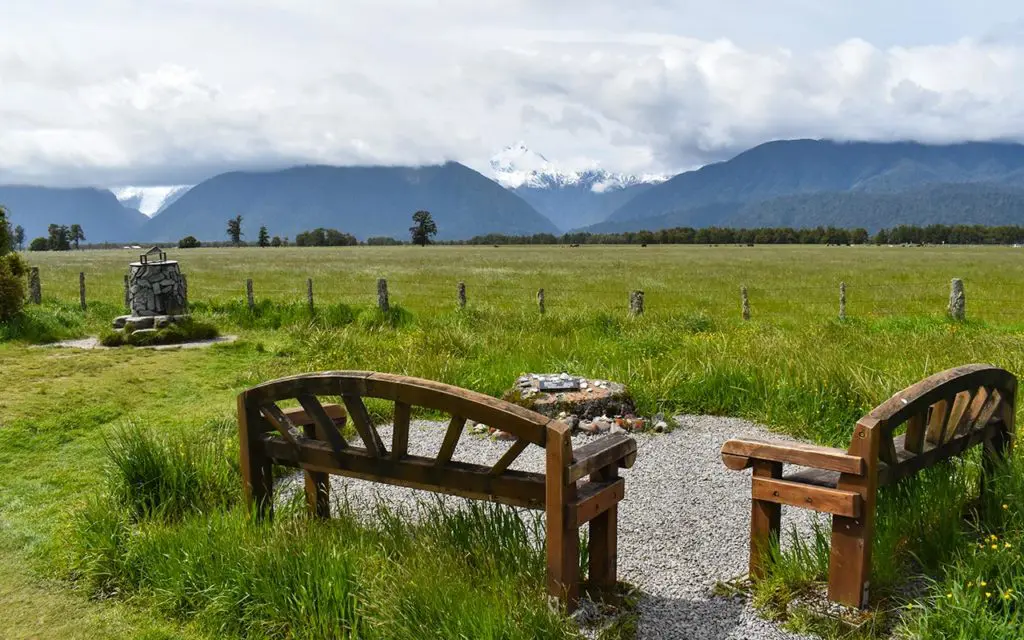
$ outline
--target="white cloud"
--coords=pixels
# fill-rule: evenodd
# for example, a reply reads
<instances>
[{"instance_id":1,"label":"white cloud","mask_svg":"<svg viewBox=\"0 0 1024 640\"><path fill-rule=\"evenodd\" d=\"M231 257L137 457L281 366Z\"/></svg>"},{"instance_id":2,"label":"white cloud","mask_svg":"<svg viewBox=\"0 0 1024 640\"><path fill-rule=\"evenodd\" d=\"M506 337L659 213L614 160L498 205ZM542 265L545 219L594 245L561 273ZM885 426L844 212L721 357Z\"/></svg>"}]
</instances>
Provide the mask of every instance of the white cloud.
<instances>
[{"instance_id":1,"label":"white cloud","mask_svg":"<svg viewBox=\"0 0 1024 640\"><path fill-rule=\"evenodd\" d=\"M505 0L347 0L343 3L311 0L104 0L95 4L69 0L6 0L0 31L0 182L102 185L192 183L222 170L311 162L409 164L456 159L484 171L493 152L519 138L569 168L599 165L612 171L663 172L694 167L770 139L800 137L885 140L903 137L934 141L1024 137L1024 47L1013 3L974 3L969 10L951 0L849 3L834 1L782 0L768 5L746 1L641 0L625 12L613 0ZM919 21L921 10L929 14L927 29Z\"/></svg>"}]
</instances>

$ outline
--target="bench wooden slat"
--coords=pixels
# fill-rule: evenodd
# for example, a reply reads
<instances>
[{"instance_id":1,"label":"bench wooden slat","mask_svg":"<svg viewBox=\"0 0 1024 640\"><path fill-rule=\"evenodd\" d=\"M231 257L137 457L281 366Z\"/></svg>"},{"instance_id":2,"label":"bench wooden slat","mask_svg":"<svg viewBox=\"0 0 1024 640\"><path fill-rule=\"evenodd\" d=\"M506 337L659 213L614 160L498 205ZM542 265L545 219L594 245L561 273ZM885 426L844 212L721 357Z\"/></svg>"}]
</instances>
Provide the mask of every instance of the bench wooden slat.
<instances>
[{"instance_id":1,"label":"bench wooden slat","mask_svg":"<svg viewBox=\"0 0 1024 640\"><path fill-rule=\"evenodd\" d=\"M295 425L291 421L287 415L274 403L270 403L260 406L260 410L263 415L285 439L293 447L298 446L299 441L304 438Z\"/></svg>"},{"instance_id":2,"label":"bench wooden slat","mask_svg":"<svg viewBox=\"0 0 1024 640\"><path fill-rule=\"evenodd\" d=\"M1002 396L998 390L993 390L989 395L984 406L981 409L972 426L974 429L988 424L999 408L1003 403Z\"/></svg>"},{"instance_id":3,"label":"bench wooden slat","mask_svg":"<svg viewBox=\"0 0 1024 640\"><path fill-rule=\"evenodd\" d=\"M298 428L309 424L315 424L314 419L301 407L293 407L282 410L283 412ZM341 405L334 403L322 404L324 410L332 421L339 422L344 420L347 416L345 409Z\"/></svg>"},{"instance_id":4,"label":"bench wooden slat","mask_svg":"<svg viewBox=\"0 0 1024 640\"><path fill-rule=\"evenodd\" d=\"M621 467L630 467L635 459L637 448L636 441L624 434L615 434L602 437L573 451L572 455L574 461L569 468L568 481L574 482L608 465L617 463Z\"/></svg>"},{"instance_id":5,"label":"bench wooden slat","mask_svg":"<svg viewBox=\"0 0 1024 640\"><path fill-rule=\"evenodd\" d=\"M977 390L969 390L961 392L956 395L951 409L949 418L945 426L941 441L943 443L947 442L952 439L960 428L962 423L967 416L967 412L970 405Z\"/></svg>"},{"instance_id":6,"label":"bench wooden slat","mask_svg":"<svg viewBox=\"0 0 1024 640\"><path fill-rule=\"evenodd\" d=\"M527 447L530 444L528 440L520 438L508 449L489 471L490 475L498 475L504 472L518 457Z\"/></svg>"},{"instance_id":7,"label":"bench wooden slat","mask_svg":"<svg viewBox=\"0 0 1024 640\"><path fill-rule=\"evenodd\" d=\"M411 406L405 403L396 401L394 404L393 421L392 444L391 458L398 461L408 454L409 435L411 415Z\"/></svg>"},{"instance_id":8,"label":"bench wooden slat","mask_svg":"<svg viewBox=\"0 0 1024 640\"><path fill-rule=\"evenodd\" d=\"M433 458L409 455L399 461L378 457L358 448L350 447L340 453L343 461L339 463L336 455L327 444L316 441L304 441L297 449L276 435L264 434L263 444L268 456L277 464L436 492L534 509L543 509L545 502L545 475L509 470L499 476L488 475L489 467L453 461L441 467L435 466Z\"/></svg>"},{"instance_id":9,"label":"bench wooden slat","mask_svg":"<svg viewBox=\"0 0 1024 640\"><path fill-rule=\"evenodd\" d=\"M361 397L353 394L343 393L341 397L353 422L354 427L362 440L367 451L378 457L385 455L386 451L380 438L379 434L373 426L367 409Z\"/></svg>"},{"instance_id":10,"label":"bench wooden slat","mask_svg":"<svg viewBox=\"0 0 1024 640\"><path fill-rule=\"evenodd\" d=\"M836 488L841 474L839 472L821 469L805 468L796 472L784 474L782 479L785 480L827 488Z\"/></svg>"},{"instance_id":11,"label":"bench wooden slat","mask_svg":"<svg viewBox=\"0 0 1024 640\"><path fill-rule=\"evenodd\" d=\"M809 485L798 482L760 477L753 477L752 482L752 499L795 506L852 518L859 517L861 509L861 496L854 492Z\"/></svg>"},{"instance_id":12,"label":"bench wooden slat","mask_svg":"<svg viewBox=\"0 0 1024 640\"><path fill-rule=\"evenodd\" d=\"M941 443L943 434L951 413L952 403L947 399L941 399L932 406L932 411L926 431L925 438L926 442L933 444L937 444Z\"/></svg>"},{"instance_id":13,"label":"bench wooden slat","mask_svg":"<svg viewBox=\"0 0 1024 640\"><path fill-rule=\"evenodd\" d=\"M457 445L458 441L464 430L467 419L458 415L452 416L446 431L443 441L436 459L436 464L441 465L451 460Z\"/></svg>"},{"instance_id":14,"label":"bench wooden slat","mask_svg":"<svg viewBox=\"0 0 1024 640\"><path fill-rule=\"evenodd\" d=\"M1002 425L998 423L991 423L982 428L973 430L961 437L952 439L945 443L938 445L926 443L921 453L917 454L900 449L898 464L889 466L880 470L879 484L886 486L894 484L941 460L956 456L970 448L994 436L1002 429ZM901 441L904 436L899 436L896 441Z\"/></svg>"},{"instance_id":15,"label":"bench wooden slat","mask_svg":"<svg viewBox=\"0 0 1024 640\"><path fill-rule=\"evenodd\" d=\"M612 481L604 482L588 482L579 487L576 500L573 506L576 512L576 527L581 526L589 522L605 511L624 499L624 491L625 483L623 479L618 478Z\"/></svg>"},{"instance_id":16,"label":"bench wooden slat","mask_svg":"<svg viewBox=\"0 0 1024 640\"><path fill-rule=\"evenodd\" d=\"M863 474L864 462L862 458L850 455L841 449L794 442L732 439L723 444L722 453L741 458L750 458L798 465L852 474Z\"/></svg>"},{"instance_id":17,"label":"bench wooden slat","mask_svg":"<svg viewBox=\"0 0 1024 640\"><path fill-rule=\"evenodd\" d=\"M927 422L927 417L925 413L918 413L909 417L907 421L907 427L903 446L906 450L917 453L922 450Z\"/></svg>"},{"instance_id":18,"label":"bench wooden slat","mask_svg":"<svg viewBox=\"0 0 1024 640\"><path fill-rule=\"evenodd\" d=\"M302 394L297 397L308 418L312 420L317 437L322 439L329 443L335 451L341 451L347 447L347 442L338 430L333 418L315 396L307 394Z\"/></svg>"}]
</instances>

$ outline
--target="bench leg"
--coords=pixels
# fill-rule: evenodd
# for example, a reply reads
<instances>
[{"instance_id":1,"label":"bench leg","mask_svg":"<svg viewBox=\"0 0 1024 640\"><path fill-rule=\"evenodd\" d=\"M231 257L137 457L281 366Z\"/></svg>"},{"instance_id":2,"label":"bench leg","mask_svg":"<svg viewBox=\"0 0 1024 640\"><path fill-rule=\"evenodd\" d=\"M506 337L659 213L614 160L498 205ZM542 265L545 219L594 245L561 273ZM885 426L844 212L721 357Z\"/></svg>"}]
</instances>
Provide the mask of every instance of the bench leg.
<instances>
[{"instance_id":1,"label":"bench leg","mask_svg":"<svg viewBox=\"0 0 1024 640\"><path fill-rule=\"evenodd\" d=\"M869 601L869 587L877 489L878 485L878 461L882 428L876 423L857 423L849 452L864 459L866 467L863 475L841 474L837 489L858 492L862 498L860 518L833 516L829 573L828 599L845 605L858 608L866 606Z\"/></svg>"},{"instance_id":2,"label":"bench leg","mask_svg":"<svg viewBox=\"0 0 1024 640\"><path fill-rule=\"evenodd\" d=\"M769 558L771 541L778 538L780 530L781 510L781 505L777 503L752 499L751 520L749 574L752 579L758 579L764 576ZM780 478L782 474L782 463L760 460L753 460L752 475L755 477Z\"/></svg>"},{"instance_id":3,"label":"bench leg","mask_svg":"<svg viewBox=\"0 0 1024 640\"><path fill-rule=\"evenodd\" d=\"M246 406L242 396L238 400L238 414L240 453L240 467L243 483L243 489L248 509L260 519L273 517L273 489L272 466L258 440L260 420L259 413Z\"/></svg>"},{"instance_id":4,"label":"bench leg","mask_svg":"<svg viewBox=\"0 0 1024 640\"><path fill-rule=\"evenodd\" d=\"M616 599L617 575L617 505L613 505L589 522L589 580L592 596L608 603L613 603ZM611 481L618 477L617 465L612 465L590 475L591 481L598 482Z\"/></svg>"},{"instance_id":5,"label":"bench leg","mask_svg":"<svg viewBox=\"0 0 1024 640\"><path fill-rule=\"evenodd\" d=\"M308 512L311 516L327 520L330 516L330 505L329 501L330 489L329 474L322 472L304 470L305 492ZM312 425L304 425L304 430L306 438L314 438L316 434L316 427Z\"/></svg>"}]
</instances>

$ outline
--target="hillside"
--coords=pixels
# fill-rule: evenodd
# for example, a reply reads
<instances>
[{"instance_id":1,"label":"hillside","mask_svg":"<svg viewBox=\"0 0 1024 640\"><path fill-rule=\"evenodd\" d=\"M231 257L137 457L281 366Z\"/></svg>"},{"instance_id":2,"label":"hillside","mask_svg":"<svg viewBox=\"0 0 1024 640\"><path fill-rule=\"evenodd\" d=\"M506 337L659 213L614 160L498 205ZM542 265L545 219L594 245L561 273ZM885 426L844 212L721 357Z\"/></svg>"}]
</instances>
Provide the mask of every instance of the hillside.
<instances>
[{"instance_id":1,"label":"hillside","mask_svg":"<svg viewBox=\"0 0 1024 640\"><path fill-rule=\"evenodd\" d=\"M138 239L147 217L136 210L124 207L110 191L102 189L84 188L63 189L32 186L0 186L0 202L11 211L11 224L25 227L26 244L33 238L47 235L47 228L50 223L65 225L78 224L82 226L88 242L125 242Z\"/></svg>"},{"instance_id":2,"label":"hillside","mask_svg":"<svg viewBox=\"0 0 1024 640\"><path fill-rule=\"evenodd\" d=\"M821 226L862 227L871 231L903 224L977 224L992 225L1024 223L1024 189L983 183L949 183L915 188L897 193L875 193L852 191L788 195L752 203L716 203L654 217L620 221L608 221L589 227L585 230L596 233L611 233L679 227L698 228L712 226L741 228L774 227L800 228Z\"/></svg>"},{"instance_id":3,"label":"hillside","mask_svg":"<svg viewBox=\"0 0 1024 640\"><path fill-rule=\"evenodd\" d=\"M519 197L484 176L460 164L452 162L441 165L421 167L353 167L305 166L270 172L234 172L219 175L198 184L145 225L145 239L167 242L192 234L202 240L225 240L226 220L240 213L247 240L255 239L258 226L266 224L271 234L292 237L300 232L318 227L333 227L363 240L371 236L388 236L407 239L412 214L418 209L430 210L438 226L438 239L463 239L486 233L526 234L558 232L554 225Z\"/></svg>"},{"instance_id":4,"label":"hillside","mask_svg":"<svg viewBox=\"0 0 1024 640\"><path fill-rule=\"evenodd\" d=\"M732 211L750 203L759 203L786 196L829 193L874 194L899 194L943 184L983 183L996 190L1024 186L1024 144L975 142L949 145L927 145L909 142L889 143L846 143L810 140L793 140L766 143L742 153L730 160L678 175L664 183L651 187L616 210L607 219L608 224L645 219L651 221L666 216L676 219L694 216L711 224L726 224L721 220L705 214L718 208ZM850 196L830 208L844 217L832 221L847 226L861 225L857 218L874 214L858 207L873 206L874 199ZM883 206L888 211L894 207L916 217L924 212L910 213L914 208L905 198ZM803 207L791 201L780 208L767 207L776 213L756 215L780 216ZM987 189L958 191L959 197L983 194ZM960 202L967 213L983 203ZM939 222L925 217L917 223ZM808 206L819 201L812 199L806 201Z\"/></svg>"}]
</instances>

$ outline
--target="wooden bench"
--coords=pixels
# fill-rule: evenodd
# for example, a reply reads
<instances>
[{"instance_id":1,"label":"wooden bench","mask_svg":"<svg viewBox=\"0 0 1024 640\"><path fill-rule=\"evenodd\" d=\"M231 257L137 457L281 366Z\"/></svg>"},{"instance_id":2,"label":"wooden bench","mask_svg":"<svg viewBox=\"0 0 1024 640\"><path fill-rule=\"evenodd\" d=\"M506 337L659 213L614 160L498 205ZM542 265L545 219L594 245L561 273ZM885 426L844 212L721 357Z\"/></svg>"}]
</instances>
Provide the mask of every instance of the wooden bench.
<instances>
[{"instance_id":1,"label":"wooden bench","mask_svg":"<svg viewBox=\"0 0 1024 640\"><path fill-rule=\"evenodd\" d=\"M983 363L944 370L899 392L858 421L848 450L787 442L729 440L722 448L723 463L733 471L752 467L752 512L749 574L753 580L763 575L770 540L779 536L781 504L832 514L832 527L828 599L859 608L868 604L871 553L877 489L908 477L925 468L963 453L975 445L983 445L982 491L994 460L1005 456L1013 440L1016 379L1010 372ZM783 474L783 464L806 468L793 473ZM903 434L894 433L904 425Z\"/></svg>"},{"instance_id":2,"label":"wooden bench","mask_svg":"<svg viewBox=\"0 0 1024 640\"><path fill-rule=\"evenodd\" d=\"M574 450L569 427L561 422L489 396L429 380L374 372L334 371L282 378L248 389L237 396L242 478L248 504L262 516L273 515L272 464L302 468L306 475L306 494L310 512L318 517L329 517L329 473L546 511L547 592L562 599L571 612L576 607L580 589L579 564L579 527L589 522L589 591L594 597L614 599L617 557L617 503L624 498L624 482L617 470L634 464L637 448L635 440L623 434L605 436ZM516 439L493 466L485 466L455 461L453 455L468 419L511 433ZM424 407L452 416L435 458L408 454L411 408ZM394 402L393 433L390 446L385 445L372 422L362 398L384 399ZM513 470L508 468L530 444L546 449L544 474ZM339 427L350 418L359 442L347 442ZM296 399L302 407L283 411L277 403ZM320 397L340 397L344 406L321 403Z\"/></svg>"}]
</instances>

